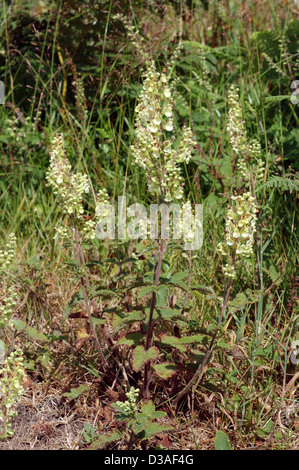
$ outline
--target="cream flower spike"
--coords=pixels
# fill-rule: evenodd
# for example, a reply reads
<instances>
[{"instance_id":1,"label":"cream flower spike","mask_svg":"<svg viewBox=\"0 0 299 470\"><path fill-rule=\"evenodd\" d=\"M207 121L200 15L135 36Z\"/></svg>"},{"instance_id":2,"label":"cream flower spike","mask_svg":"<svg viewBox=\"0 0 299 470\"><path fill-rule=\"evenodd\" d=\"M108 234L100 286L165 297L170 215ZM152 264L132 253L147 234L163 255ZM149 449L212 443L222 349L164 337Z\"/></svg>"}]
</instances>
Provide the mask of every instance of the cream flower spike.
<instances>
[{"instance_id":1,"label":"cream flower spike","mask_svg":"<svg viewBox=\"0 0 299 470\"><path fill-rule=\"evenodd\" d=\"M48 184L53 188L54 194L58 194L64 212L67 214L72 215L78 218L83 214L84 210L82 205L82 201L84 193L88 193L90 189L90 184L87 175L82 174L81 172L75 173L71 170L71 165L67 157L64 142L63 135L56 135L52 142L52 150L50 154L50 165L46 177Z\"/></svg>"}]
</instances>

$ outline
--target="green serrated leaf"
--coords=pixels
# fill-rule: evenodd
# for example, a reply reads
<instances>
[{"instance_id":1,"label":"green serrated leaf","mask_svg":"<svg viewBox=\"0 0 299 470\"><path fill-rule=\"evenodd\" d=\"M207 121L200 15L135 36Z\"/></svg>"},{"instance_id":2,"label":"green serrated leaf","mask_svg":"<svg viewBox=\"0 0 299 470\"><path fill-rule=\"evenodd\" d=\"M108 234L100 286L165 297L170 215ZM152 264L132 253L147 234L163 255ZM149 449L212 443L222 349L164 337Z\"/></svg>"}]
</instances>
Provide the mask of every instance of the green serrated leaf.
<instances>
[{"instance_id":1,"label":"green serrated leaf","mask_svg":"<svg viewBox=\"0 0 299 470\"><path fill-rule=\"evenodd\" d=\"M6 143L7 145L8 141L8 137L5 135L1 134L0 137L0 142Z\"/></svg>"},{"instance_id":2,"label":"green serrated leaf","mask_svg":"<svg viewBox=\"0 0 299 470\"><path fill-rule=\"evenodd\" d=\"M110 273L111 278L115 277L115 276L119 275L119 274L121 271L119 266L115 265L112 269Z\"/></svg>"},{"instance_id":3,"label":"green serrated leaf","mask_svg":"<svg viewBox=\"0 0 299 470\"><path fill-rule=\"evenodd\" d=\"M238 293L234 300L231 301L227 304L230 306L234 307L239 308L243 307L246 303L248 299L248 296L241 292L239 293Z\"/></svg>"},{"instance_id":4,"label":"green serrated leaf","mask_svg":"<svg viewBox=\"0 0 299 470\"><path fill-rule=\"evenodd\" d=\"M117 297L121 297L121 295L115 290L103 288L99 288L94 291L95 295L107 298L115 298L117 295Z\"/></svg>"},{"instance_id":5,"label":"green serrated leaf","mask_svg":"<svg viewBox=\"0 0 299 470\"><path fill-rule=\"evenodd\" d=\"M140 311L136 311L138 310L131 312L122 319L122 324L128 324L136 322L141 321L141 315Z\"/></svg>"},{"instance_id":6,"label":"green serrated leaf","mask_svg":"<svg viewBox=\"0 0 299 470\"><path fill-rule=\"evenodd\" d=\"M217 431L216 434L214 443L215 449L216 450L232 450L232 448L229 440L228 437L225 432L221 431Z\"/></svg>"},{"instance_id":7,"label":"green serrated leaf","mask_svg":"<svg viewBox=\"0 0 299 470\"><path fill-rule=\"evenodd\" d=\"M198 343L202 344L202 343L206 342L207 337L206 335L198 334L197 335L193 335L185 337L180 338L179 340L181 344L187 344Z\"/></svg>"},{"instance_id":8,"label":"green serrated leaf","mask_svg":"<svg viewBox=\"0 0 299 470\"><path fill-rule=\"evenodd\" d=\"M188 319L184 317L181 313L180 309L162 308L158 308L160 309L157 309L158 314L165 320L169 320L173 321L174 320L178 320L182 322L188 323Z\"/></svg>"},{"instance_id":9,"label":"green serrated leaf","mask_svg":"<svg viewBox=\"0 0 299 470\"><path fill-rule=\"evenodd\" d=\"M132 361L133 368L137 373L145 364L158 358L159 354L159 350L158 348L154 346L150 348L146 351L143 346L138 346L134 349L133 354L133 363Z\"/></svg>"},{"instance_id":10,"label":"green serrated leaf","mask_svg":"<svg viewBox=\"0 0 299 470\"><path fill-rule=\"evenodd\" d=\"M79 396L83 394L88 387L87 386L82 384L77 388L71 388L71 390L70 392L66 392L62 395L65 397L69 397L75 399L79 397Z\"/></svg>"},{"instance_id":11,"label":"green serrated leaf","mask_svg":"<svg viewBox=\"0 0 299 470\"><path fill-rule=\"evenodd\" d=\"M269 96L264 98L265 103L273 103L280 102L284 100L290 100L291 98L291 96L289 95L277 95L275 96Z\"/></svg>"},{"instance_id":12,"label":"green serrated leaf","mask_svg":"<svg viewBox=\"0 0 299 470\"><path fill-rule=\"evenodd\" d=\"M35 328L32 327L27 325L26 330L25 330L27 335L32 339L39 341L47 342L48 340L48 339L42 332L38 332Z\"/></svg>"},{"instance_id":13,"label":"green serrated leaf","mask_svg":"<svg viewBox=\"0 0 299 470\"><path fill-rule=\"evenodd\" d=\"M155 275L154 277L154 272L150 271L149 271L145 273L144 272L143 279L144 283L149 284L154 285L154 281Z\"/></svg>"},{"instance_id":14,"label":"green serrated leaf","mask_svg":"<svg viewBox=\"0 0 299 470\"><path fill-rule=\"evenodd\" d=\"M144 428L141 436L139 436L143 439L149 439L154 436L160 433L173 430L173 427L168 425L165 425L157 423L147 423L145 428Z\"/></svg>"},{"instance_id":15,"label":"green serrated leaf","mask_svg":"<svg viewBox=\"0 0 299 470\"><path fill-rule=\"evenodd\" d=\"M189 271L185 271L183 272L178 272L174 273L171 277L172 280L177 281L181 281L187 278L189 275L190 274Z\"/></svg>"},{"instance_id":16,"label":"green serrated leaf","mask_svg":"<svg viewBox=\"0 0 299 470\"><path fill-rule=\"evenodd\" d=\"M183 352L187 351L186 350L185 346L181 344L180 339L174 336L163 334L161 337L161 341L162 345L169 346L178 349Z\"/></svg>"},{"instance_id":17,"label":"green serrated leaf","mask_svg":"<svg viewBox=\"0 0 299 470\"><path fill-rule=\"evenodd\" d=\"M88 423L84 427L82 434L83 437L85 442L90 444L91 443L95 440L95 437L97 433L95 427Z\"/></svg>"},{"instance_id":18,"label":"green serrated leaf","mask_svg":"<svg viewBox=\"0 0 299 470\"><path fill-rule=\"evenodd\" d=\"M244 331L246 323L246 312L247 311L243 312L242 317L241 317L237 332L236 337L236 341L237 343L242 339L244 335Z\"/></svg>"},{"instance_id":19,"label":"green serrated leaf","mask_svg":"<svg viewBox=\"0 0 299 470\"><path fill-rule=\"evenodd\" d=\"M95 266L100 265L98 266L103 266L103 262L98 260L91 260L87 262L86 265L86 266L90 267L91 266Z\"/></svg>"},{"instance_id":20,"label":"green serrated leaf","mask_svg":"<svg viewBox=\"0 0 299 470\"><path fill-rule=\"evenodd\" d=\"M69 261L64 261L64 264L68 265L77 266L78 266L78 261L76 260L67 260Z\"/></svg>"},{"instance_id":21,"label":"green serrated leaf","mask_svg":"<svg viewBox=\"0 0 299 470\"><path fill-rule=\"evenodd\" d=\"M152 293L152 292L156 290L156 286L152 285L150 286L146 286L141 289L138 293L137 299L138 297L138 299L142 298L147 295Z\"/></svg>"},{"instance_id":22,"label":"green serrated leaf","mask_svg":"<svg viewBox=\"0 0 299 470\"><path fill-rule=\"evenodd\" d=\"M101 436L100 438L93 442L91 446L88 448L91 450L95 450L99 449L105 445L112 442L120 440L122 436L120 432L116 430L116 431L111 432Z\"/></svg>"},{"instance_id":23,"label":"green serrated leaf","mask_svg":"<svg viewBox=\"0 0 299 470\"><path fill-rule=\"evenodd\" d=\"M268 274L272 281L273 282L274 282L280 277L280 273L276 265L272 262L266 262L265 265L265 270Z\"/></svg>"},{"instance_id":24,"label":"green serrated leaf","mask_svg":"<svg viewBox=\"0 0 299 470\"><path fill-rule=\"evenodd\" d=\"M44 368L48 368L48 367L50 363L50 358L48 353L47 352L45 353L40 356L38 356L38 361Z\"/></svg>"},{"instance_id":25,"label":"green serrated leaf","mask_svg":"<svg viewBox=\"0 0 299 470\"><path fill-rule=\"evenodd\" d=\"M134 311L133 311L128 314L125 319L126 322L129 323L137 321L141 321L141 312L138 310ZM136 309L136 306L135 307Z\"/></svg>"},{"instance_id":26,"label":"green serrated leaf","mask_svg":"<svg viewBox=\"0 0 299 470\"><path fill-rule=\"evenodd\" d=\"M116 313L113 318L114 334L118 333L118 332L126 327L126 326L131 324L135 322L139 322L142 321L143 316L141 312L137 310L133 311L128 314L124 315L123 313Z\"/></svg>"},{"instance_id":27,"label":"green serrated leaf","mask_svg":"<svg viewBox=\"0 0 299 470\"><path fill-rule=\"evenodd\" d=\"M25 322L19 319L14 319L13 322L15 327L17 331L22 331L29 337L34 340L45 342L48 342L49 340L46 335L41 332L38 332L38 330L30 326Z\"/></svg>"},{"instance_id":28,"label":"green serrated leaf","mask_svg":"<svg viewBox=\"0 0 299 470\"><path fill-rule=\"evenodd\" d=\"M6 349L6 347L5 343L1 340L0 341L0 365L2 360L3 360Z\"/></svg>"},{"instance_id":29,"label":"green serrated leaf","mask_svg":"<svg viewBox=\"0 0 299 470\"><path fill-rule=\"evenodd\" d=\"M182 281L178 279L174 279L173 276L169 281L171 284L175 286L180 288L185 291L188 291L188 287L187 284Z\"/></svg>"},{"instance_id":30,"label":"green serrated leaf","mask_svg":"<svg viewBox=\"0 0 299 470\"><path fill-rule=\"evenodd\" d=\"M27 370L34 371L36 368L36 364L34 360L27 360L29 361L25 361L24 363Z\"/></svg>"},{"instance_id":31,"label":"green serrated leaf","mask_svg":"<svg viewBox=\"0 0 299 470\"><path fill-rule=\"evenodd\" d=\"M96 317L94 316L92 316L93 322L95 326L105 324L105 319Z\"/></svg>"},{"instance_id":32,"label":"green serrated leaf","mask_svg":"<svg viewBox=\"0 0 299 470\"><path fill-rule=\"evenodd\" d=\"M17 318L12 320L14 321L13 322L15 327L17 331L21 331L25 330L26 326L26 322L23 321Z\"/></svg>"},{"instance_id":33,"label":"green serrated leaf","mask_svg":"<svg viewBox=\"0 0 299 470\"><path fill-rule=\"evenodd\" d=\"M76 305L84 300L84 298L82 290L80 289L79 291L74 294L72 298L68 304L65 308L63 312L62 319L62 323L64 323Z\"/></svg>"}]
</instances>

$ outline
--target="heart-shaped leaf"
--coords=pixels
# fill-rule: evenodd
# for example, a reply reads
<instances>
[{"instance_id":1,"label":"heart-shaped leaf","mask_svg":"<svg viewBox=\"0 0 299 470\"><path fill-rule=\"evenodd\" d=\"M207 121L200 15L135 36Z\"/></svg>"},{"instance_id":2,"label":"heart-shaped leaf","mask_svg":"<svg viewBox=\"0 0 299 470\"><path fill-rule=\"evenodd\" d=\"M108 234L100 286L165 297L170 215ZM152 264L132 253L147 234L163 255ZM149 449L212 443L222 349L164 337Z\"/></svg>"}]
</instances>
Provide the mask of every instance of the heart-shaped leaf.
<instances>
[{"instance_id":1,"label":"heart-shaped leaf","mask_svg":"<svg viewBox=\"0 0 299 470\"><path fill-rule=\"evenodd\" d=\"M230 443L228 437L225 432L224 432L220 430L216 432L215 440L214 442L215 450L232 450L232 448Z\"/></svg>"}]
</instances>

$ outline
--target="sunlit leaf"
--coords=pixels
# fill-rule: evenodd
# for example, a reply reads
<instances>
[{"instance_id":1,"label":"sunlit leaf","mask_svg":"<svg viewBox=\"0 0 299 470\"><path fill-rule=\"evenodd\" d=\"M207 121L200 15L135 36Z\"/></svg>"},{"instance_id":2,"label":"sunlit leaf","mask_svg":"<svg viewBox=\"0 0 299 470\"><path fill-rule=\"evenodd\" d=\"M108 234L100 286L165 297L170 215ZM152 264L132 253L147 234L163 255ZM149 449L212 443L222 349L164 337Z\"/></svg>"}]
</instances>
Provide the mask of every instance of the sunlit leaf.
<instances>
[{"instance_id":1,"label":"sunlit leaf","mask_svg":"<svg viewBox=\"0 0 299 470\"><path fill-rule=\"evenodd\" d=\"M134 349L133 354L133 369L137 372L147 363L154 360L158 358L159 354L159 350L158 348L153 346L147 350L145 350L143 346L138 346Z\"/></svg>"}]
</instances>

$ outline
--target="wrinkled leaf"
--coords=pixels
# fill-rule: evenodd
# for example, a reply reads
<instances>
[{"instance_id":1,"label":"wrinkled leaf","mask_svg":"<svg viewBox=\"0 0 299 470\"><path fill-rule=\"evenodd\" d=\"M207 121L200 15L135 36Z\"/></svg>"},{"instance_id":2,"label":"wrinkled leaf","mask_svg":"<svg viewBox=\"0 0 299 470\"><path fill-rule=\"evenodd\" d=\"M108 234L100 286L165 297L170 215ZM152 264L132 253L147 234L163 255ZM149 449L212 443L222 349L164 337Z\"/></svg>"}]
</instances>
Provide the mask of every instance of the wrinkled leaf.
<instances>
[{"instance_id":1,"label":"wrinkled leaf","mask_svg":"<svg viewBox=\"0 0 299 470\"><path fill-rule=\"evenodd\" d=\"M47 342L49 341L47 337L41 332L39 332L34 328L30 326L25 322L19 319L15 319L13 320L15 328L19 331L22 331L32 339L38 341Z\"/></svg>"},{"instance_id":2,"label":"wrinkled leaf","mask_svg":"<svg viewBox=\"0 0 299 470\"><path fill-rule=\"evenodd\" d=\"M154 285L150 285L152 286L146 286L139 291L138 294L137 298L139 299L144 297L145 296L150 294L157 289L156 288Z\"/></svg>"},{"instance_id":3,"label":"wrinkled leaf","mask_svg":"<svg viewBox=\"0 0 299 470\"><path fill-rule=\"evenodd\" d=\"M76 338L74 346L75 349L79 350L86 341L90 338L90 334L87 332L86 328L83 327L77 331L76 334Z\"/></svg>"},{"instance_id":4,"label":"wrinkled leaf","mask_svg":"<svg viewBox=\"0 0 299 470\"><path fill-rule=\"evenodd\" d=\"M162 285L158 287L157 298L156 306L158 307L162 307L166 305L167 303L168 294L169 290L168 289L165 285Z\"/></svg>"},{"instance_id":5,"label":"wrinkled leaf","mask_svg":"<svg viewBox=\"0 0 299 470\"><path fill-rule=\"evenodd\" d=\"M146 422L145 424L141 425L139 430L134 428L134 432L135 431L139 432L139 436L142 440L149 439L154 436L161 433L162 432L169 431L173 430L173 426L165 425L157 423L150 423Z\"/></svg>"},{"instance_id":6,"label":"wrinkled leaf","mask_svg":"<svg viewBox=\"0 0 299 470\"><path fill-rule=\"evenodd\" d=\"M27 325L25 324L27 323L23 321L17 318L13 320L14 325L17 331L24 331Z\"/></svg>"},{"instance_id":7,"label":"wrinkled leaf","mask_svg":"<svg viewBox=\"0 0 299 470\"><path fill-rule=\"evenodd\" d=\"M47 342L48 340L48 339L42 332L38 332L35 328L32 327L27 325L26 330L26 334L32 339L39 341Z\"/></svg>"},{"instance_id":8,"label":"wrinkled leaf","mask_svg":"<svg viewBox=\"0 0 299 470\"><path fill-rule=\"evenodd\" d=\"M156 418L165 417L167 414L165 412L161 411L157 411L155 410L155 406L151 399L146 403L142 403L141 408L142 413L151 419Z\"/></svg>"}]
</instances>

